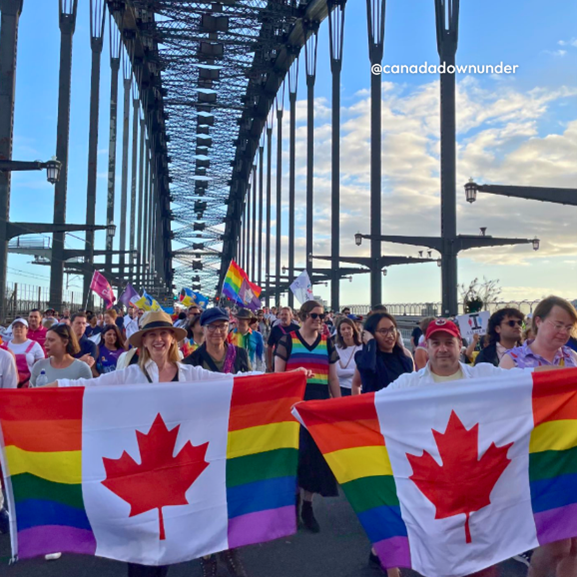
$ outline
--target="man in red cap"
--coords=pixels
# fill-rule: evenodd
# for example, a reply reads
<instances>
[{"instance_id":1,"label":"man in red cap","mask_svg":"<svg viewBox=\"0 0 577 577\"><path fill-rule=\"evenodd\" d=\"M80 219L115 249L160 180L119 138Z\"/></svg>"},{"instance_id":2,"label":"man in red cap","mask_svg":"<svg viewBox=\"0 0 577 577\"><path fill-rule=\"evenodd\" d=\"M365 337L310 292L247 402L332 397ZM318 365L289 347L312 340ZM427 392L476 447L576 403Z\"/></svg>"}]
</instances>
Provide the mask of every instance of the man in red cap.
<instances>
[{"instance_id":1,"label":"man in red cap","mask_svg":"<svg viewBox=\"0 0 577 577\"><path fill-rule=\"evenodd\" d=\"M425 385L431 383L498 375L503 371L489 363L483 363L473 366L464 364L459 361L462 340L458 326L453 322L442 317L429 324L425 337L425 345L429 359L427 364L424 368L417 372L403 374L395 381L388 386L387 390Z\"/></svg>"}]
</instances>

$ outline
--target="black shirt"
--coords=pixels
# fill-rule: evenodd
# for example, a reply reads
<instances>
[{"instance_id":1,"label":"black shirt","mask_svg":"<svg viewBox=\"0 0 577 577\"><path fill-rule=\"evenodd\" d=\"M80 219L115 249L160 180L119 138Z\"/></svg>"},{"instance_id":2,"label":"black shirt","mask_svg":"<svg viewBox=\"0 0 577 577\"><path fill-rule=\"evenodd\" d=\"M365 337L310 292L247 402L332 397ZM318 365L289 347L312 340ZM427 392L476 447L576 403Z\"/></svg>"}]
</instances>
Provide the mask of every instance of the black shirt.
<instances>
[{"instance_id":1,"label":"black shirt","mask_svg":"<svg viewBox=\"0 0 577 577\"><path fill-rule=\"evenodd\" d=\"M272 328L267 343L269 347L275 348L282 337L286 334L296 331L300 328L297 324L291 322L291 323L287 328L279 324Z\"/></svg>"},{"instance_id":2,"label":"black shirt","mask_svg":"<svg viewBox=\"0 0 577 577\"><path fill-rule=\"evenodd\" d=\"M73 356L78 359L87 354L91 355L96 362L98 359L98 350L96 344L83 335L78 341L80 348L80 352Z\"/></svg>"},{"instance_id":3,"label":"black shirt","mask_svg":"<svg viewBox=\"0 0 577 577\"><path fill-rule=\"evenodd\" d=\"M398 353L393 352L389 353L381 351L377 351L377 355L382 359L385 364L390 378L390 382L394 382L398 377L407 372L402 362L400 357Z\"/></svg>"},{"instance_id":4,"label":"black shirt","mask_svg":"<svg viewBox=\"0 0 577 577\"><path fill-rule=\"evenodd\" d=\"M423 334L421 328L417 325L413 330L411 334L414 344L415 347L418 346L420 336Z\"/></svg>"}]
</instances>

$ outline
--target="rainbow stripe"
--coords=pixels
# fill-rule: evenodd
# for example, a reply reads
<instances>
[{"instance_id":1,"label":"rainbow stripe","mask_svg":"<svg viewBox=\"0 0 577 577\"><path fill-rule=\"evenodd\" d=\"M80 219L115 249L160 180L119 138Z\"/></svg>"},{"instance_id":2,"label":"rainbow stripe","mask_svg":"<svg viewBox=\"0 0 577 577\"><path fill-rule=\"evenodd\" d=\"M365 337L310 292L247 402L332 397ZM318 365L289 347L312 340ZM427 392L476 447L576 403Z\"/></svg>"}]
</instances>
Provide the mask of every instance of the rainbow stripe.
<instances>
[{"instance_id":1,"label":"rainbow stripe","mask_svg":"<svg viewBox=\"0 0 577 577\"><path fill-rule=\"evenodd\" d=\"M388 568L411 566L411 561L407 529L402 517L394 478L384 438L381 432L374 402L374 392L366 395L323 401L310 401L298 405L298 413L320 449L358 517L384 566Z\"/></svg>"},{"instance_id":2,"label":"rainbow stripe","mask_svg":"<svg viewBox=\"0 0 577 577\"><path fill-rule=\"evenodd\" d=\"M85 510L82 491L82 469L81 465L83 388L60 389L56 401L53 389L27 391L23 390L3 391L0 406L5 462L10 473L9 481L14 499L9 504L16 513L18 557L23 559L55 552L94 554L96 550L96 541Z\"/></svg>"},{"instance_id":3,"label":"rainbow stripe","mask_svg":"<svg viewBox=\"0 0 577 577\"><path fill-rule=\"evenodd\" d=\"M305 368L312 371L313 376L307 380L307 384L313 384L328 385L329 378L329 362L326 336L322 335L319 344L312 351L307 348L299 338L296 332L290 333L292 343L291 352L286 369L288 371L301 367Z\"/></svg>"},{"instance_id":4,"label":"rainbow stripe","mask_svg":"<svg viewBox=\"0 0 577 577\"><path fill-rule=\"evenodd\" d=\"M253 283L249 282L247 273L232 259L223 284L222 294L233 301L237 301L243 280L247 282L255 297L259 298L262 289Z\"/></svg>"},{"instance_id":5,"label":"rainbow stripe","mask_svg":"<svg viewBox=\"0 0 577 577\"><path fill-rule=\"evenodd\" d=\"M296 478L299 438L299 425L291 414L291 408L297 402L301 401L304 395L305 381L286 374L274 374L256 378L242 377L243 387L234 387L231 401L227 455L227 471L226 478L229 521L228 532L229 546L232 548L271 540L294 533L296 529L295 497L297 485Z\"/></svg>"},{"instance_id":6,"label":"rainbow stripe","mask_svg":"<svg viewBox=\"0 0 577 577\"><path fill-rule=\"evenodd\" d=\"M531 500L539 544L544 544L573 537L577 534L577 368L568 370L533 373L533 409L534 427L530 440L530 454L529 469Z\"/></svg>"}]
</instances>

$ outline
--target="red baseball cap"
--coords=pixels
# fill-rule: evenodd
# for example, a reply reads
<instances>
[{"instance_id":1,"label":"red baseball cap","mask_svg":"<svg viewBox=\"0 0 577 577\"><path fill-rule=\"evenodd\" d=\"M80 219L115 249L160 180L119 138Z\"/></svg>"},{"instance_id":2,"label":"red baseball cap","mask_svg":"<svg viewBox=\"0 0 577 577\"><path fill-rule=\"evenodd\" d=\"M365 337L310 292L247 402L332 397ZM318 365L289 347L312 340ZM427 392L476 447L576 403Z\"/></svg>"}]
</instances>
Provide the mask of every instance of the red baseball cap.
<instances>
[{"instance_id":1,"label":"red baseball cap","mask_svg":"<svg viewBox=\"0 0 577 577\"><path fill-rule=\"evenodd\" d=\"M428 340L432 335L440 332L444 332L449 334L454 337L461 339L460 331L457 325L453 322L449 320L443 318L439 318L431 322L428 327L426 332L425 339Z\"/></svg>"}]
</instances>

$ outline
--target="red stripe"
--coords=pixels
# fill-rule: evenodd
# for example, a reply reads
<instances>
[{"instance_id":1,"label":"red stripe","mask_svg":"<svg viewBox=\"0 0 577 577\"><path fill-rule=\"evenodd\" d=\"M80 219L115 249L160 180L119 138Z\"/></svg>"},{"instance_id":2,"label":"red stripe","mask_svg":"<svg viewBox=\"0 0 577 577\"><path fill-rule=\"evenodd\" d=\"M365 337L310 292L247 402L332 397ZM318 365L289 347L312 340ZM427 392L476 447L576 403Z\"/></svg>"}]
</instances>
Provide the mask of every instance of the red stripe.
<instances>
[{"instance_id":1,"label":"red stripe","mask_svg":"<svg viewBox=\"0 0 577 577\"><path fill-rule=\"evenodd\" d=\"M231 403L231 415L237 406L283 399L287 397L292 398L303 398L306 385L306 380L304 372L290 372L269 374L256 377L235 377Z\"/></svg>"},{"instance_id":2,"label":"red stripe","mask_svg":"<svg viewBox=\"0 0 577 577\"><path fill-rule=\"evenodd\" d=\"M297 409L307 427L324 424L358 420L367 421L378 420L374 400L374 393L369 393L351 397L344 397L330 400L310 401L298 404Z\"/></svg>"},{"instance_id":3,"label":"red stripe","mask_svg":"<svg viewBox=\"0 0 577 577\"><path fill-rule=\"evenodd\" d=\"M78 420L82 418L84 387L73 387L71 388L13 389L0 389L0 420L15 421L41 421ZM37 434L44 435L43 430L37 425Z\"/></svg>"},{"instance_id":4,"label":"red stripe","mask_svg":"<svg viewBox=\"0 0 577 577\"><path fill-rule=\"evenodd\" d=\"M288 422L296 421L290 412L294 404L302 400L302 395L298 397L287 397L270 401L259 402L243 405L238 405L233 409L231 409L229 421L229 431L233 431L275 423Z\"/></svg>"},{"instance_id":5,"label":"red stripe","mask_svg":"<svg viewBox=\"0 0 577 577\"><path fill-rule=\"evenodd\" d=\"M532 372L533 386L533 413L535 426L545 422L560 420L577 420L577 368L568 368L568 369Z\"/></svg>"},{"instance_id":6,"label":"red stripe","mask_svg":"<svg viewBox=\"0 0 577 577\"><path fill-rule=\"evenodd\" d=\"M375 419L365 420L346 421L335 423L328 423L311 426L309 430L322 453L324 454L339 450L353 448L385 445L384 437L380 431L379 421Z\"/></svg>"},{"instance_id":7,"label":"red stripe","mask_svg":"<svg viewBox=\"0 0 577 577\"><path fill-rule=\"evenodd\" d=\"M15 421L5 420L1 423L5 446L13 445L27 451L42 452L80 451L82 447L82 420L68 420L63 419L52 421Z\"/></svg>"}]
</instances>

